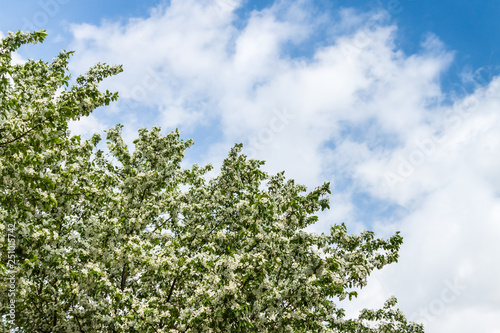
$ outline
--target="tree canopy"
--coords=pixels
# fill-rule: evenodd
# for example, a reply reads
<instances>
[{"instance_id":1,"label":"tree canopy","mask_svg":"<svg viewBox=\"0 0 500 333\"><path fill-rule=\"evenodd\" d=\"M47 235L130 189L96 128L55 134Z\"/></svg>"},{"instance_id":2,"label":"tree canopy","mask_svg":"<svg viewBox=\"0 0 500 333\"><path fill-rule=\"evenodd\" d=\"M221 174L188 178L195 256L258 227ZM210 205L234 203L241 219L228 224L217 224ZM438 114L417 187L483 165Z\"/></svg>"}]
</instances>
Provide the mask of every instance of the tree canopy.
<instances>
[{"instance_id":1,"label":"tree canopy","mask_svg":"<svg viewBox=\"0 0 500 333\"><path fill-rule=\"evenodd\" d=\"M12 64L12 55L22 44L42 42L46 35L44 31L29 33L11 33L0 42L0 276L0 325L5 330L17 328L17 332L424 332L421 326L407 321L391 297L380 310L363 310L357 318L346 318L344 310L334 302L357 296L356 290L365 286L370 272L397 261L402 239L398 232L387 240L376 238L373 232L365 231L358 235L349 234L345 225L333 225L329 234L310 233L303 229L318 221L317 212L329 208L329 183L310 191L284 176L284 171L272 176L260 169L264 162L246 158L239 143L231 149L217 176L210 178L206 175L212 166L180 167L185 152L194 142L181 140L177 130L163 135L159 127L140 129L132 153L121 137L121 124L106 131L107 153L99 149L100 134L85 140L68 132L68 122L88 115L95 109L118 99L117 93L99 90L98 85L104 78L121 73L121 67L98 64L72 82L67 67L72 52L62 52L50 62L29 60L22 64Z\"/></svg>"}]
</instances>

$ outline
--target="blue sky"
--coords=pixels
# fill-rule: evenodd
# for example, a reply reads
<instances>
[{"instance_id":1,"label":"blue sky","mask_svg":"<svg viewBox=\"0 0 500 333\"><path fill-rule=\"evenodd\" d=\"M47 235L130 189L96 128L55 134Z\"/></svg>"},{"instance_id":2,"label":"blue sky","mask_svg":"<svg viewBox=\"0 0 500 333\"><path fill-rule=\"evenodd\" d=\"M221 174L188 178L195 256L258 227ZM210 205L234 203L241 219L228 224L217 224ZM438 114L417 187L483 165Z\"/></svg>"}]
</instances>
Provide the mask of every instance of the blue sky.
<instances>
[{"instance_id":1,"label":"blue sky","mask_svg":"<svg viewBox=\"0 0 500 333\"><path fill-rule=\"evenodd\" d=\"M17 60L32 58L50 59L63 49L76 51L69 68L74 75L84 72L97 61L124 65L125 72L104 82L102 87L119 91L121 100L72 125L73 132L88 136L119 123L125 124L124 138L130 145L140 126L160 125L165 132L179 127L182 137L195 139L185 163L211 163L217 167L235 142L244 142L246 155L266 161L266 172L286 171L286 175L311 188L329 180L332 184L331 210L323 213L313 231L327 231L332 223L345 222L352 232L370 228L383 237L400 230L405 238L400 263L375 274L363 294L349 308L350 313L361 307L379 307L389 295L396 294L403 310L415 320L426 323L427 332L497 332L500 309L500 268L498 264L500 228L500 177L498 173L500 137L500 20L500 2L407 0L373 1L300 0L262 1L221 0L121 1L30 0L4 3L0 15L0 34L21 29L46 29L49 34L45 44L21 48Z\"/></svg>"},{"instance_id":2,"label":"blue sky","mask_svg":"<svg viewBox=\"0 0 500 333\"><path fill-rule=\"evenodd\" d=\"M390 14L390 20L399 28L398 44L404 52L412 53L417 51L422 40L429 33L437 34L449 50L456 52L452 70L445 74L443 82L450 89L463 89L462 85L456 86L457 74L465 70L476 70L484 68L497 74L500 61L500 21L498 17L500 10L500 3L495 1L464 1L398 0L376 1L356 0L346 1L316 0L312 6L317 10L330 13L334 18L338 9L342 7L355 8L362 11L377 10L387 10ZM51 34L48 41L56 39L58 35L67 35L68 23L88 23L97 24L104 20L126 20L132 17L147 17L151 8L163 2L158 0L132 1L121 1L115 0L105 1L91 0L87 1L53 0L27 0L20 3L11 1L4 4L0 24L1 31L25 29L47 29ZM272 1L255 1L246 1L238 11L244 25L244 19L253 10L260 10L271 5ZM491 73L484 73L482 79L487 81L491 80ZM314 40L308 40L308 43L321 43L321 38ZM66 47L62 41L53 48Z\"/></svg>"}]
</instances>

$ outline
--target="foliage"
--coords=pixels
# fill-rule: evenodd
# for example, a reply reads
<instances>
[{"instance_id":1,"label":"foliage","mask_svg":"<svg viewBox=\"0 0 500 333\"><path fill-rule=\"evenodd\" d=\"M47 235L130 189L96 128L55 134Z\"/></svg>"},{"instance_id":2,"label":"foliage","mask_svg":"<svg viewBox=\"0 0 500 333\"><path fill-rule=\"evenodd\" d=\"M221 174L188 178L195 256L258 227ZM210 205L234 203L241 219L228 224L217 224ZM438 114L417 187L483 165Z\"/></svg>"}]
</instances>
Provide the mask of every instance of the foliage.
<instances>
[{"instance_id":1,"label":"foliage","mask_svg":"<svg viewBox=\"0 0 500 333\"><path fill-rule=\"evenodd\" d=\"M100 81L121 71L121 67L97 64L70 86L70 78L66 73L70 52L62 52L50 63L30 60L20 65L12 65L11 53L23 44L44 41L45 31L12 34L0 41L0 201L1 259L0 324L5 331L16 327L22 332L387 332L424 332L419 325L408 323L400 311L394 309L395 299L390 299L382 310L364 310L357 319L345 319L344 310L335 305L335 300L356 297L354 289L365 286L367 277L373 270L397 261L402 238L398 233L388 240L378 239L369 230L357 235L348 234L345 225L333 225L329 235L309 233L302 230L317 221L315 212L328 208L329 183L311 191L280 174L270 176L260 169L263 162L246 158L238 144L233 147L224 161L219 175L209 180L206 174L212 166L181 168L184 152L193 142L180 140L178 130L163 136L158 127L140 130L131 153L121 137L121 124L107 131L108 154L96 149L101 137L96 133L89 141L69 134L68 122L90 114L94 109L117 99L117 93L101 92L96 88ZM15 319L9 316L11 298L15 300Z\"/></svg>"}]
</instances>

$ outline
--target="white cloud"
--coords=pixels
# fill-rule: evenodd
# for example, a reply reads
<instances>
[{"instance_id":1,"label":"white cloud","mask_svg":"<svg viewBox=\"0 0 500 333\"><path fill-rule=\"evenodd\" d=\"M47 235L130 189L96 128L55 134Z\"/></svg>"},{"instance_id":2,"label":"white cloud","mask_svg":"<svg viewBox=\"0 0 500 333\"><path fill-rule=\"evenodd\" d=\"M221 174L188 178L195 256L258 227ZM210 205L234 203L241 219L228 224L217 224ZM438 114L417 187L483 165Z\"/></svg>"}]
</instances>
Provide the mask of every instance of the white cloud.
<instances>
[{"instance_id":1,"label":"white cloud","mask_svg":"<svg viewBox=\"0 0 500 333\"><path fill-rule=\"evenodd\" d=\"M286 170L287 175L312 188L325 181L351 180L343 190L333 188L332 212L322 214L322 222L312 229L325 232L329 224L345 221L354 232L364 223L356 219L355 191L365 191L372 197L402 206L406 214L398 222L386 216L374 216L374 227L380 235L387 236L399 229L405 238L400 263L375 274L360 300L361 306L380 306L389 294L397 294L402 307L417 319L427 320L428 332L470 332L469 322L485 324L478 331L495 332L493 314L499 310L500 288L496 282L500 277L497 240L500 236L500 177L498 172L500 135L500 78L449 105L442 104L447 96L441 91L440 77L453 60L453 54L433 35L428 36L417 54L407 55L395 46L396 27L389 24L387 12L358 14L351 10L342 10L337 23L312 17L306 2L281 1L262 11L253 11L243 26L238 28L234 11L237 2L184 0L154 9L149 18L129 20L126 24L105 21L100 25L73 25L75 59L71 66L80 73L97 61L124 64L125 73L107 82L106 88L119 90L124 99L115 109L122 110L138 107L134 116L116 112L116 121L134 129L139 125L157 124L171 129L176 126L203 139L220 130L221 141L211 143L205 154L195 158L218 165L234 142L247 142L247 152L267 161L266 169L272 171ZM292 57L287 50L308 40L316 29L324 29L333 38L330 44L316 47L312 59ZM451 302L450 283L465 286ZM140 114L142 108L159 110L145 117ZM422 318L421 309L430 311L431 320Z\"/></svg>"},{"instance_id":2,"label":"white cloud","mask_svg":"<svg viewBox=\"0 0 500 333\"><path fill-rule=\"evenodd\" d=\"M71 133L77 135L81 135L85 137L91 137L94 133L98 133L102 134L102 132L108 128L108 127L93 114L84 117L77 121L69 121L69 129Z\"/></svg>"}]
</instances>

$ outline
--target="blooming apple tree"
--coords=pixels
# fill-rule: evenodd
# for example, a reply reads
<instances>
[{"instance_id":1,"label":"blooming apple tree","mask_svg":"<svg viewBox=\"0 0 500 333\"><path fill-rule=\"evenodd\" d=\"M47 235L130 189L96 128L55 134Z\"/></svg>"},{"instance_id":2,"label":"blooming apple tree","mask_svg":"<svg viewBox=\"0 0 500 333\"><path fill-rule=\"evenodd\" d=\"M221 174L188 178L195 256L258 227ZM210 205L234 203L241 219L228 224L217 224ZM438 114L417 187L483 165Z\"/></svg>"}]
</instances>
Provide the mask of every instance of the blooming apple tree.
<instances>
[{"instance_id":1,"label":"blooming apple tree","mask_svg":"<svg viewBox=\"0 0 500 333\"><path fill-rule=\"evenodd\" d=\"M355 235L348 234L345 225L333 225L329 234L310 233L303 230L318 220L314 213L328 208L329 183L307 192L305 187L285 178L284 173L269 175L261 169L262 161L249 159L241 153L242 145L234 145L217 176L210 179L206 175L212 166L181 168L184 152L193 142L180 140L178 131L163 135L158 127L140 130L132 153L121 137L121 124L106 132L107 154L99 149L100 134L86 141L69 133L68 122L90 114L93 110L116 99L118 94L98 91L99 81L121 72L121 67L97 64L72 84L66 70L71 52L62 52L50 63L31 60L14 66L11 56L22 44L42 42L46 32L11 33L0 42L0 302L1 328L15 332L424 332L421 326L407 321L402 313L394 308L396 301L391 297L381 310L363 310L358 318L347 318L335 301L357 297L356 290L365 286L370 272L397 261L402 238L398 233L386 240L375 238L371 230Z\"/></svg>"}]
</instances>

